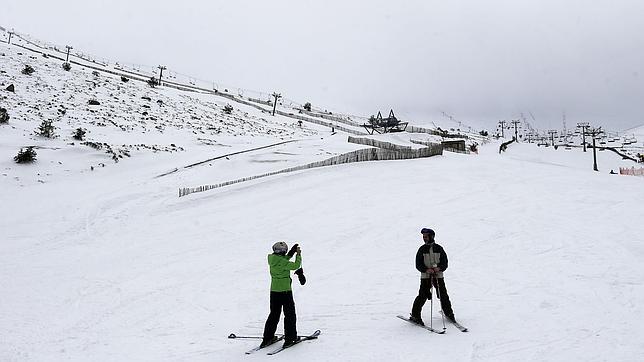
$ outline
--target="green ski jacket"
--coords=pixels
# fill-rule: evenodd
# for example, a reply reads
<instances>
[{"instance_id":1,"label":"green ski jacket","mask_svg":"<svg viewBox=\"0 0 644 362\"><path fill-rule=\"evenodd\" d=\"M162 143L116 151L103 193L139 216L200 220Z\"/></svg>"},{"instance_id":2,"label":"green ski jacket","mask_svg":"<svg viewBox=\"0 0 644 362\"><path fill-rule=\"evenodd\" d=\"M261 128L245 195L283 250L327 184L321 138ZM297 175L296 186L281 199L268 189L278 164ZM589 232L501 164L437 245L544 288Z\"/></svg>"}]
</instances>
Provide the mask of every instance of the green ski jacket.
<instances>
[{"instance_id":1,"label":"green ski jacket","mask_svg":"<svg viewBox=\"0 0 644 362\"><path fill-rule=\"evenodd\" d=\"M301 255L297 254L294 262L289 261L289 256L274 254L268 254L268 263L270 268L271 280L271 292L280 292L291 291L291 282L290 271L300 268L301 264Z\"/></svg>"}]
</instances>

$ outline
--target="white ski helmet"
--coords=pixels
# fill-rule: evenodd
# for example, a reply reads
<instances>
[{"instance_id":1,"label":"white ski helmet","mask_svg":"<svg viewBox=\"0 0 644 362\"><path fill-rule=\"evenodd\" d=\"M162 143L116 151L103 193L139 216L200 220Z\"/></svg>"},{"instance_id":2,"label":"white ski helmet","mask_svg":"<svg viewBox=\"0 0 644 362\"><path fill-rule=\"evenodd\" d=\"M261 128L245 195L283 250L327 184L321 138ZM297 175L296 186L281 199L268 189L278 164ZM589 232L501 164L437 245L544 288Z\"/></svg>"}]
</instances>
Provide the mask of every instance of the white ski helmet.
<instances>
[{"instance_id":1,"label":"white ski helmet","mask_svg":"<svg viewBox=\"0 0 644 362\"><path fill-rule=\"evenodd\" d=\"M274 253L278 254L282 254L282 255L286 254L288 250L288 246L285 242L281 241L280 242L276 242L272 247Z\"/></svg>"}]
</instances>

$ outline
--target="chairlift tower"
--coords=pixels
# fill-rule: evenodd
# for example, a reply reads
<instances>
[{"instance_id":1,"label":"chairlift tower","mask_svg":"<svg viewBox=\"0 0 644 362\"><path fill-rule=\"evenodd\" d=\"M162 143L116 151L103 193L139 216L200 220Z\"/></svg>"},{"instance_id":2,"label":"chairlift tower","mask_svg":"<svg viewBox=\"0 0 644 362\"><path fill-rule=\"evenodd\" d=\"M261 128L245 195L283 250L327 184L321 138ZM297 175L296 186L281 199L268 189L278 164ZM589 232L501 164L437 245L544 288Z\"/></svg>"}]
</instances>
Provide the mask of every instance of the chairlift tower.
<instances>
[{"instance_id":1,"label":"chairlift tower","mask_svg":"<svg viewBox=\"0 0 644 362\"><path fill-rule=\"evenodd\" d=\"M533 132L530 132L526 134L527 142L529 143L533 143L534 137L535 137Z\"/></svg>"},{"instance_id":2,"label":"chairlift tower","mask_svg":"<svg viewBox=\"0 0 644 362\"><path fill-rule=\"evenodd\" d=\"M282 95L278 93L274 92L272 95L274 98L273 110L272 114L273 116L275 115L276 107L278 99L282 97Z\"/></svg>"},{"instance_id":3,"label":"chairlift tower","mask_svg":"<svg viewBox=\"0 0 644 362\"><path fill-rule=\"evenodd\" d=\"M158 68L160 69L159 80L158 79L159 86L161 86L161 82L163 70L166 70L167 68L168 67L164 66L159 65Z\"/></svg>"},{"instance_id":4,"label":"chairlift tower","mask_svg":"<svg viewBox=\"0 0 644 362\"><path fill-rule=\"evenodd\" d=\"M66 45L65 48L67 49L66 56L66 62L70 61L69 60L69 58L70 50L74 48L72 46Z\"/></svg>"},{"instance_id":5,"label":"chairlift tower","mask_svg":"<svg viewBox=\"0 0 644 362\"><path fill-rule=\"evenodd\" d=\"M515 133L515 141L518 142L518 136L517 125L521 122L518 120L512 120L511 123L513 124Z\"/></svg>"},{"instance_id":6,"label":"chairlift tower","mask_svg":"<svg viewBox=\"0 0 644 362\"><path fill-rule=\"evenodd\" d=\"M577 125L577 127L582 129L582 137L583 151L586 152L586 143L585 141L586 131L589 126L589 123L587 122L578 122Z\"/></svg>"},{"instance_id":7,"label":"chairlift tower","mask_svg":"<svg viewBox=\"0 0 644 362\"><path fill-rule=\"evenodd\" d=\"M554 138L554 136L557 132L557 130L548 130L548 134L550 135L551 139L551 143L554 148L555 143Z\"/></svg>"},{"instance_id":8,"label":"chairlift tower","mask_svg":"<svg viewBox=\"0 0 644 362\"><path fill-rule=\"evenodd\" d=\"M504 138L504 132L505 126L507 122L504 120L498 122L501 127L501 131L502 133L501 137Z\"/></svg>"},{"instance_id":9,"label":"chairlift tower","mask_svg":"<svg viewBox=\"0 0 644 362\"><path fill-rule=\"evenodd\" d=\"M591 136L592 137L593 147L593 157L594 163L593 167L594 171L598 171L597 162L595 141L598 135L602 134L605 132L599 127L597 128L594 128L587 131L590 137Z\"/></svg>"},{"instance_id":10,"label":"chairlift tower","mask_svg":"<svg viewBox=\"0 0 644 362\"><path fill-rule=\"evenodd\" d=\"M567 134L566 119L566 115L565 110L562 115L563 127L563 134L565 135Z\"/></svg>"}]
</instances>

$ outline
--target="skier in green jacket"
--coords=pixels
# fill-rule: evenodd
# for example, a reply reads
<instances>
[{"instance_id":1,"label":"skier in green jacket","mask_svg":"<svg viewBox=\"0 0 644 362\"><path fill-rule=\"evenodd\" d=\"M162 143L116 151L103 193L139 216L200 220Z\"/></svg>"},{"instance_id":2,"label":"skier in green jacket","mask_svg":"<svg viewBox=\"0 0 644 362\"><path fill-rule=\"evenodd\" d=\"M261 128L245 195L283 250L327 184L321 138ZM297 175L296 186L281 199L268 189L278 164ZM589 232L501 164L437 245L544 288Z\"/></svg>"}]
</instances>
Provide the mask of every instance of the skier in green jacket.
<instances>
[{"instance_id":1,"label":"skier in green jacket","mask_svg":"<svg viewBox=\"0 0 644 362\"><path fill-rule=\"evenodd\" d=\"M270 313L265 324L261 347L274 343L277 339L275 333L280 317L282 308L284 311L284 331L285 341L284 346L290 346L298 341L296 325L296 317L295 304L293 298L291 286L292 281L289 273L295 269L302 285L305 281L301 266L301 248L295 243L289 252L288 245L284 242L277 242L272 247L273 253L268 255L268 263L270 268L271 280L270 305ZM296 254L295 261L291 263L290 259Z\"/></svg>"}]
</instances>

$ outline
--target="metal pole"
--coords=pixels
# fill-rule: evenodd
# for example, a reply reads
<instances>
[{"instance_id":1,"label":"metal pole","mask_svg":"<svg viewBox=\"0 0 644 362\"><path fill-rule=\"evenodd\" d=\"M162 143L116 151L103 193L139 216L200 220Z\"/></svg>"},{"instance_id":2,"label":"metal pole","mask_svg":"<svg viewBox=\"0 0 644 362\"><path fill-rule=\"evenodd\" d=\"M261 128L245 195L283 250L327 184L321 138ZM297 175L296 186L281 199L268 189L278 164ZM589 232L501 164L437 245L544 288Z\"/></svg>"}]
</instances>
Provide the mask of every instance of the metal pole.
<instances>
[{"instance_id":1,"label":"metal pole","mask_svg":"<svg viewBox=\"0 0 644 362\"><path fill-rule=\"evenodd\" d=\"M593 144L593 148L594 166L594 171L598 171L597 162L596 151L595 140L594 133L592 138Z\"/></svg>"},{"instance_id":2,"label":"metal pole","mask_svg":"<svg viewBox=\"0 0 644 362\"><path fill-rule=\"evenodd\" d=\"M582 135L583 151L586 152L586 144L585 140L586 128L590 127L588 122L579 122L578 124L577 122L577 127L581 128L582 130Z\"/></svg>"},{"instance_id":3,"label":"metal pole","mask_svg":"<svg viewBox=\"0 0 644 362\"><path fill-rule=\"evenodd\" d=\"M72 47L67 45L66 47L67 51L66 58L66 62L68 62L70 51L70 50L74 48Z\"/></svg>"},{"instance_id":4,"label":"metal pole","mask_svg":"<svg viewBox=\"0 0 644 362\"><path fill-rule=\"evenodd\" d=\"M586 132L586 126L582 127L582 135L583 151L585 152L587 151L586 146L585 138Z\"/></svg>"},{"instance_id":5,"label":"metal pole","mask_svg":"<svg viewBox=\"0 0 644 362\"><path fill-rule=\"evenodd\" d=\"M430 275L430 317L430 329L433 330L433 300L435 296L433 295L432 294L433 284L432 280L432 276Z\"/></svg>"},{"instance_id":6,"label":"metal pole","mask_svg":"<svg viewBox=\"0 0 644 362\"><path fill-rule=\"evenodd\" d=\"M554 136L555 135L557 131L555 130L549 130L548 133L549 134L551 138L551 143L553 147L555 145Z\"/></svg>"},{"instance_id":7,"label":"metal pole","mask_svg":"<svg viewBox=\"0 0 644 362\"><path fill-rule=\"evenodd\" d=\"M518 137L517 124L521 122L518 120L514 120L511 122L514 126L515 134L515 141L518 142Z\"/></svg>"},{"instance_id":8,"label":"metal pole","mask_svg":"<svg viewBox=\"0 0 644 362\"><path fill-rule=\"evenodd\" d=\"M594 171L598 171L597 163L596 150L596 146L595 139L599 134L603 132L600 127L598 128L590 129L589 134L592 138L593 146L593 159L594 163L593 167Z\"/></svg>"},{"instance_id":9,"label":"metal pole","mask_svg":"<svg viewBox=\"0 0 644 362\"><path fill-rule=\"evenodd\" d=\"M275 114L277 101L280 97L281 99L281 95L275 92L272 94L274 98L274 105L272 115L274 116Z\"/></svg>"},{"instance_id":10,"label":"metal pole","mask_svg":"<svg viewBox=\"0 0 644 362\"><path fill-rule=\"evenodd\" d=\"M446 330L445 319L444 312L442 308L442 297L440 294L440 284L438 281L439 278L436 276L435 275L434 279L436 282L436 288L435 286L436 292L436 296L439 300L440 312L442 320L443 328L443 330Z\"/></svg>"},{"instance_id":11,"label":"metal pole","mask_svg":"<svg viewBox=\"0 0 644 362\"><path fill-rule=\"evenodd\" d=\"M160 69L159 79L158 84L159 82L159 86L161 86L161 82L163 70L167 69L166 66L161 66L161 65L157 67Z\"/></svg>"},{"instance_id":12,"label":"metal pole","mask_svg":"<svg viewBox=\"0 0 644 362\"><path fill-rule=\"evenodd\" d=\"M504 130L506 122L504 119L503 121L499 121L499 123L501 126L502 136L500 137L504 138Z\"/></svg>"}]
</instances>

